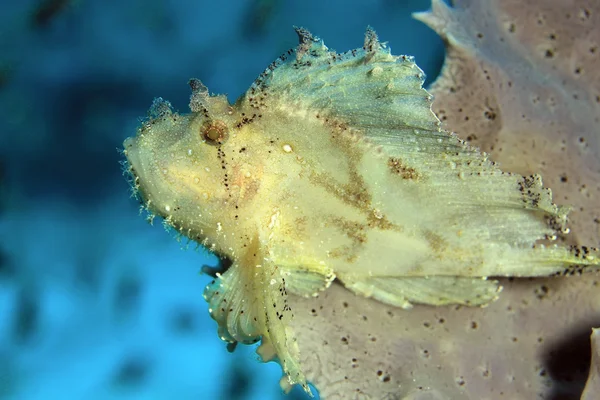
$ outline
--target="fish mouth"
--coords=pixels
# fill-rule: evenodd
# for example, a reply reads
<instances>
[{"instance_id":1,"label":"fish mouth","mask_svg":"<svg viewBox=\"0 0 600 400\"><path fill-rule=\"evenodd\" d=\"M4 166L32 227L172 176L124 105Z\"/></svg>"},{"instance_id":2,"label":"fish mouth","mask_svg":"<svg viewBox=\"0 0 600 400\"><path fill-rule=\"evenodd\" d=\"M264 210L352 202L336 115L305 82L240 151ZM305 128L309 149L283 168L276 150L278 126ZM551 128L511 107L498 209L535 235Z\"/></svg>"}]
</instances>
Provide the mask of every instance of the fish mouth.
<instances>
[{"instance_id":1,"label":"fish mouth","mask_svg":"<svg viewBox=\"0 0 600 400\"><path fill-rule=\"evenodd\" d=\"M135 145L135 138L129 136L123 143L123 153L125 157L124 165L126 170L130 175L130 177L136 181L139 185L139 176L137 172L140 167L139 153Z\"/></svg>"},{"instance_id":2,"label":"fish mouth","mask_svg":"<svg viewBox=\"0 0 600 400\"><path fill-rule=\"evenodd\" d=\"M136 137L128 137L123 143L123 153L126 159L123 161L124 173L127 177L127 179L130 184L133 195L141 202L145 203L149 201L148 194L145 189L147 182L147 178L144 174L144 169L139 147L137 142Z\"/></svg>"},{"instance_id":3,"label":"fish mouth","mask_svg":"<svg viewBox=\"0 0 600 400\"><path fill-rule=\"evenodd\" d=\"M139 135L135 137L129 137L123 143L124 148L123 153L126 159L124 162L125 172L128 176L133 196L144 205L144 207L149 213L166 218L171 217L176 207L175 205L180 203L181 195L182 185L173 182L168 177L170 169L168 162L165 162L163 166L154 149L147 146L146 138L140 138Z\"/></svg>"}]
</instances>

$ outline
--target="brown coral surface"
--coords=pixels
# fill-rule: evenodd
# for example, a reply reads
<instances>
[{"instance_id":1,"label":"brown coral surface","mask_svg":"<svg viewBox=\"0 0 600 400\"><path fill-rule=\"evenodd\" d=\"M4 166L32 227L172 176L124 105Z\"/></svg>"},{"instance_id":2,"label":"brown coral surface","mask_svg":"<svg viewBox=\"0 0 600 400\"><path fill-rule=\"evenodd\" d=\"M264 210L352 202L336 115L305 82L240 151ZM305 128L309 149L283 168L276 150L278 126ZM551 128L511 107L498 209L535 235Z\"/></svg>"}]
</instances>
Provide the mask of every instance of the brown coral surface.
<instances>
[{"instance_id":1,"label":"brown coral surface","mask_svg":"<svg viewBox=\"0 0 600 400\"><path fill-rule=\"evenodd\" d=\"M447 55L441 75L430 88L435 97L433 109L448 129L489 153L502 169L526 175L535 172L543 175L545 184L552 189L556 203L574 206L569 216L573 233L569 239L590 245L597 245L600 228L600 202L596 199L600 192L600 68L600 3L591 1L556 1L548 0L532 2L510 1L456 1L452 9L440 0L434 0L431 12L416 14L417 18L433 28L447 43Z\"/></svg>"},{"instance_id":2,"label":"brown coral surface","mask_svg":"<svg viewBox=\"0 0 600 400\"><path fill-rule=\"evenodd\" d=\"M600 278L596 273L563 278L503 281L505 288L499 300L486 308L435 307L417 306L410 311L384 306L370 300L360 298L336 285L315 299L293 299L296 311L295 326L307 375L319 390L322 399L578 399L581 395L588 375L592 326L600 326ZM541 173L546 184L553 189L556 203L572 205L570 241L580 244L599 245L600 203L596 199L600 191L600 71L597 67L600 56L600 3L580 1L455 1L453 8L434 0L431 12L416 15L447 41L447 58L441 75L431 88L435 96L434 110L445 123L445 127L487 152L506 170L522 174ZM592 373L584 399L599 398Z\"/></svg>"},{"instance_id":3,"label":"brown coral surface","mask_svg":"<svg viewBox=\"0 0 600 400\"><path fill-rule=\"evenodd\" d=\"M597 399L600 392L600 329L594 329L591 338L592 354L589 378L588 379L585 389L580 400L590 400Z\"/></svg>"},{"instance_id":4,"label":"brown coral surface","mask_svg":"<svg viewBox=\"0 0 600 400\"><path fill-rule=\"evenodd\" d=\"M322 399L533 399L578 399L588 374L590 327L599 323L600 293L597 279L583 278L524 280L504 281L505 289L500 299L486 308L417 306L409 311L382 305L374 301L361 299L336 284L316 299L295 299L296 312L294 325L299 333L298 340L307 376L319 390Z\"/></svg>"}]
</instances>

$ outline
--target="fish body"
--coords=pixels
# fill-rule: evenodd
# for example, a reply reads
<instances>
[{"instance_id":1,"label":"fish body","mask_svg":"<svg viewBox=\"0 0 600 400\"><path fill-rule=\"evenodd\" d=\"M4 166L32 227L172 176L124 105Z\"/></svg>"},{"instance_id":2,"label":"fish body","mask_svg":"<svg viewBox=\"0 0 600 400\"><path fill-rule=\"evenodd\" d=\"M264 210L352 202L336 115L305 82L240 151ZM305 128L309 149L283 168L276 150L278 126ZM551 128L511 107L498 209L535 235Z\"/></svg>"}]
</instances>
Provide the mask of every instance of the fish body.
<instances>
[{"instance_id":1,"label":"fish body","mask_svg":"<svg viewBox=\"0 0 600 400\"><path fill-rule=\"evenodd\" d=\"M569 232L566 227L568 208L556 206L538 174L526 177L501 171L487 156L441 128L431 109L432 98L422 87L424 76L411 57L393 55L369 28L363 47L343 54L335 53L305 30L297 29L301 44L272 63L235 104L230 105L225 96L214 96L197 80L191 80L190 114L177 114L163 99L157 99L135 136L126 140L124 146L134 188L152 215L161 215L169 226L232 261L232 265L206 287L205 296L212 316L218 323L220 337L229 343L262 341L259 352L264 360L277 359L284 369L283 387L300 384L309 392L299 361L299 351L290 323L293 316L287 295L316 296L337 278L352 292L406 309L414 303L435 305L456 304L484 306L494 300L502 288L491 277L507 276L526 277L580 272L587 266L598 265L598 250L590 247L562 247L548 243Z\"/></svg>"}]
</instances>

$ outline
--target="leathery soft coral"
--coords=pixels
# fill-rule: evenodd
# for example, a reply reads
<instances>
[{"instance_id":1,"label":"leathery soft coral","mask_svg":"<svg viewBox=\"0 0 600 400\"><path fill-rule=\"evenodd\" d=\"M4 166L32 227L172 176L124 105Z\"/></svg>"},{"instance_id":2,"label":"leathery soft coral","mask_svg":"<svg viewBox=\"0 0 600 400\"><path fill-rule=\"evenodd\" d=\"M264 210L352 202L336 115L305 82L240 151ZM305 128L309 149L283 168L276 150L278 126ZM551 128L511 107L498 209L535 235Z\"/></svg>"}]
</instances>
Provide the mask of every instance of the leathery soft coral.
<instances>
[{"instance_id":1,"label":"leathery soft coral","mask_svg":"<svg viewBox=\"0 0 600 400\"><path fill-rule=\"evenodd\" d=\"M594 327L600 326L600 290L598 273L559 279L504 280L500 299L486 308L415 306L409 313L357 297L337 286L313 299L292 298L292 306L297 310L294 326L298 333L302 362L307 374L325 399L359 398L416 399L575 399L581 397L589 371L590 375L583 399L597 398L597 334L593 335L594 361L590 370L590 336ZM580 1L494 1L482 2L459 0L451 7L440 1L433 1L432 10L415 16L437 31L447 41L447 58L441 75L431 88L435 98L433 108L447 128L488 153L506 170L523 174L541 172L557 201L571 204L569 243L599 244L600 204L597 199L600 188L599 134L600 106L600 3Z\"/></svg>"}]
</instances>

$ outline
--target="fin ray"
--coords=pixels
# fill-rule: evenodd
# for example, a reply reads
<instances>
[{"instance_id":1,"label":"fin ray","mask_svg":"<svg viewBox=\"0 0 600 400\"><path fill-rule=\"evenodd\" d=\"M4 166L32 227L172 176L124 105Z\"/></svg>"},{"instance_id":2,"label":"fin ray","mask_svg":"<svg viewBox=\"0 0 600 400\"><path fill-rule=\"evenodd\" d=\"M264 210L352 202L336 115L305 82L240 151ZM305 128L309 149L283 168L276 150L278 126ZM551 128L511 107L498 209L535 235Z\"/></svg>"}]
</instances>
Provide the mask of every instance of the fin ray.
<instances>
[{"instance_id":1,"label":"fin ray","mask_svg":"<svg viewBox=\"0 0 600 400\"><path fill-rule=\"evenodd\" d=\"M271 263L266 261L259 245L259 239L255 238L246 253L245 257L238 258L230 268L207 286L204 293L205 300L209 303L209 310L212 318L217 322L219 335L221 339L229 343L241 342L247 344L255 343L260 339L262 343L257 351L265 362L275 358L280 364L287 378L287 383L281 386L286 389L295 384L300 384L307 393L311 393L299 363L299 350L293 330L288 326L293 316L292 311L288 304L288 296L284 276L281 269Z\"/></svg>"},{"instance_id":2,"label":"fin ray","mask_svg":"<svg viewBox=\"0 0 600 400\"><path fill-rule=\"evenodd\" d=\"M478 278L447 276L433 276L429 277L365 277L354 280L351 276L350 279L340 278L346 287L356 293L364 296L373 298L384 303L403 308L411 308L413 303L425 304L438 306L452 304L459 304L473 306L483 306L493 301L498 297L501 287L497 281Z\"/></svg>"},{"instance_id":3,"label":"fin ray","mask_svg":"<svg viewBox=\"0 0 600 400\"><path fill-rule=\"evenodd\" d=\"M281 266L281 272L285 279L286 288L293 294L304 297L314 297L320 292L327 289L335 278L335 274L332 269L321 265L289 265Z\"/></svg>"}]
</instances>

